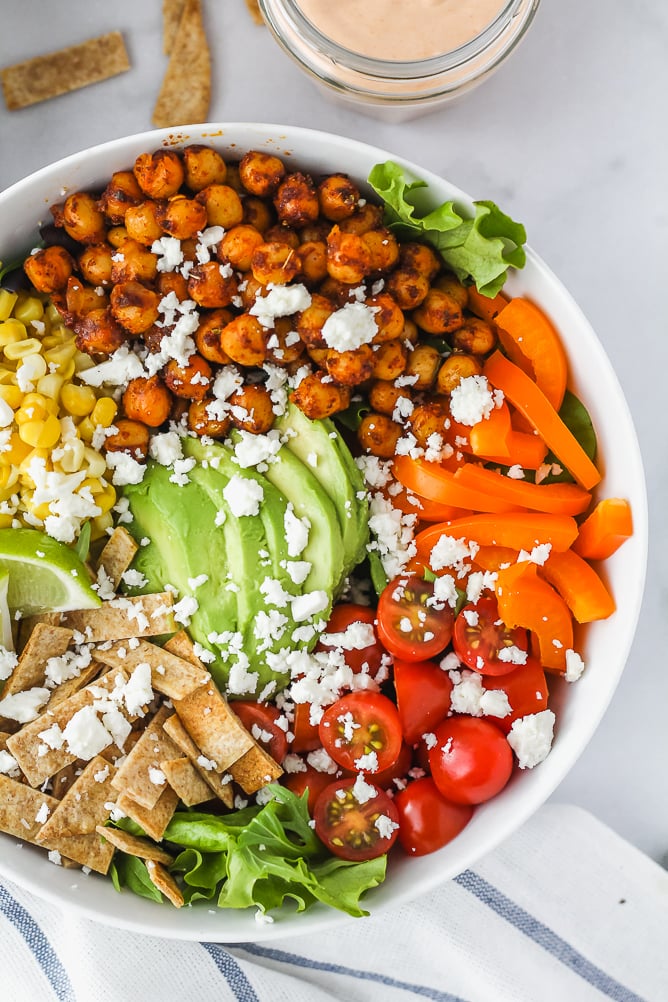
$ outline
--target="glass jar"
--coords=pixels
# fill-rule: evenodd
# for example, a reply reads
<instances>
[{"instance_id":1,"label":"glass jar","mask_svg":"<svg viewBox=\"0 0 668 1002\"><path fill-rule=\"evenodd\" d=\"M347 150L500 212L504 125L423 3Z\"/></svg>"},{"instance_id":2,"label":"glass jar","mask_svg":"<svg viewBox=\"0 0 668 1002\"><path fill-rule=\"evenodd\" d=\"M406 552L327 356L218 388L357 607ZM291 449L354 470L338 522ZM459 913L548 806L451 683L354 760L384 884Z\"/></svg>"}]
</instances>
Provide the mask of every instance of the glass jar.
<instances>
[{"instance_id":1,"label":"glass jar","mask_svg":"<svg viewBox=\"0 0 668 1002\"><path fill-rule=\"evenodd\" d=\"M513 50L529 28L539 4L539 0L500 0L498 13L476 36L449 51L426 58L407 60L378 58L354 51L324 34L303 12L297 0L258 0L266 22L280 45L329 95L375 117L395 122L409 119L436 109L473 88L489 76ZM409 0L403 0L407 8L415 9Z\"/></svg>"}]
</instances>

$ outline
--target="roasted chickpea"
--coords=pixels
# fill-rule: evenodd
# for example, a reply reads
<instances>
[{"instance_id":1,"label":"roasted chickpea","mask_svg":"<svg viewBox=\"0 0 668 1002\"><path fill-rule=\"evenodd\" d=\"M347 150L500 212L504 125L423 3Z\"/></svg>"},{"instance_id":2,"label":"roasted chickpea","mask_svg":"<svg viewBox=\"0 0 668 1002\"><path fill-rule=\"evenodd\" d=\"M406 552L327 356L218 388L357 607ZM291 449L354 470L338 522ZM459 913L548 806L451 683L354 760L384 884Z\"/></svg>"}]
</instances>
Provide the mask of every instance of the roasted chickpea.
<instances>
[{"instance_id":1,"label":"roasted chickpea","mask_svg":"<svg viewBox=\"0 0 668 1002\"><path fill-rule=\"evenodd\" d=\"M326 355L325 364L328 373L338 385L356 386L368 380L373 373L374 361L374 353L370 345L365 344L356 349L341 352L330 349Z\"/></svg>"},{"instance_id":2,"label":"roasted chickpea","mask_svg":"<svg viewBox=\"0 0 668 1002\"><path fill-rule=\"evenodd\" d=\"M26 258L23 266L25 273L32 284L37 291L49 294L65 288L74 268L74 260L66 249L58 245L53 245L40 250Z\"/></svg>"},{"instance_id":3,"label":"roasted chickpea","mask_svg":"<svg viewBox=\"0 0 668 1002\"><path fill-rule=\"evenodd\" d=\"M225 266L221 265L216 261L211 261L196 266L191 269L187 282L189 295L198 305L208 308L214 308L225 307L231 304L237 293L237 280L228 265L229 274L224 274Z\"/></svg>"},{"instance_id":4,"label":"roasted chickpea","mask_svg":"<svg viewBox=\"0 0 668 1002\"><path fill-rule=\"evenodd\" d=\"M250 277L244 279L239 286L239 294L241 298L243 307L248 310L253 304L258 296L265 296L268 290L265 284L257 281L251 273Z\"/></svg>"},{"instance_id":5,"label":"roasted chickpea","mask_svg":"<svg viewBox=\"0 0 668 1002\"><path fill-rule=\"evenodd\" d=\"M143 194L132 171L119 171L112 174L110 181L100 197L98 204L99 208L111 223L115 225L123 223L128 208L136 205L143 200Z\"/></svg>"},{"instance_id":6,"label":"roasted chickpea","mask_svg":"<svg viewBox=\"0 0 668 1002\"><path fill-rule=\"evenodd\" d=\"M285 167L279 158L270 154L258 151L248 151L242 158L239 164L239 177L244 187L250 194L263 198L272 196L285 176Z\"/></svg>"},{"instance_id":7,"label":"roasted chickpea","mask_svg":"<svg viewBox=\"0 0 668 1002\"><path fill-rule=\"evenodd\" d=\"M160 427L170 416L172 403L172 396L161 378L157 374L148 378L142 377L131 380L128 384L122 398L124 412L128 419L140 421L152 428Z\"/></svg>"},{"instance_id":8,"label":"roasted chickpea","mask_svg":"<svg viewBox=\"0 0 668 1002\"><path fill-rule=\"evenodd\" d=\"M327 418L338 412L347 408L350 401L350 390L346 387L337 386L325 372L320 371L308 375L301 381L292 396L292 402L308 417L312 420Z\"/></svg>"},{"instance_id":9,"label":"roasted chickpea","mask_svg":"<svg viewBox=\"0 0 668 1002\"><path fill-rule=\"evenodd\" d=\"M274 242L260 244L253 252L251 262L252 273L255 279L262 284L286 284L297 275L300 267L300 261L297 252L287 244Z\"/></svg>"},{"instance_id":10,"label":"roasted chickpea","mask_svg":"<svg viewBox=\"0 0 668 1002\"><path fill-rule=\"evenodd\" d=\"M327 275L327 247L325 241L309 241L301 244L299 248L299 256L301 276L305 284L309 287L317 286Z\"/></svg>"},{"instance_id":11,"label":"roasted chickpea","mask_svg":"<svg viewBox=\"0 0 668 1002\"><path fill-rule=\"evenodd\" d=\"M414 242L407 242L400 246L399 256L400 266L410 270L416 270L431 282L441 269L441 262L435 251L427 245Z\"/></svg>"},{"instance_id":12,"label":"roasted chickpea","mask_svg":"<svg viewBox=\"0 0 668 1002\"><path fill-rule=\"evenodd\" d=\"M450 333L458 329L462 325L463 319L462 311L457 301L448 294L432 287L421 304L412 314L414 320L421 329L430 334L439 334Z\"/></svg>"},{"instance_id":13,"label":"roasted chickpea","mask_svg":"<svg viewBox=\"0 0 668 1002\"><path fill-rule=\"evenodd\" d=\"M158 257L135 239L126 239L117 249L111 259L111 283L129 281L152 282L157 274Z\"/></svg>"},{"instance_id":14,"label":"roasted chickpea","mask_svg":"<svg viewBox=\"0 0 668 1002\"><path fill-rule=\"evenodd\" d=\"M182 154L185 172L185 183L191 191L198 192L209 185L214 184L223 184L226 180L227 169L225 162L218 152L208 146L196 144L185 147Z\"/></svg>"},{"instance_id":15,"label":"roasted chickpea","mask_svg":"<svg viewBox=\"0 0 668 1002\"><path fill-rule=\"evenodd\" d=\"M286 176L278 186L274 199L274 204L278 215L279 221L288 226L299 228L316 220L319 215L319 206L318 197L313 180L310 176L300 172L296 172Z\"/></svg>"},{"instance_id":16,"label":"roasted chickpea","mask_svg":"<svg viewBox=\"0 0 668 1002\"><path fill-rule=\"evenodd\" d=\"M493 327L485 321L476 317L470 317L465 319L462 325L452 336L453 349L477 356L484 356L493 351L497 344L497 336Z\"/></svg>"},{"instance_id":17,"label":"roasted chickpea","mask_svg":"<svg viewBox=\"0 0 668 1002\"><path fill-rule=\"evenodd\" d=\"M156 290L162 298L174 293L179 302L185 302L189 297L187 284L187 280L183 275L178 272L161 272L156 275L155 284Z\"/></svg>"},{"instance_id":18,"label":"roasted chickpea","mask_svg":"<svg viewBox=\"0 0 668 1002\"><path fill-rule=\"evenodd\" d=\"M410 352L409 345L416 345L420 338L420 333L416 325L413 320L406 316L401 338L404 344Z\"/></svg>"},{"instance_id":19,"label":"roasted chickpea","mask_svg":"<svg viewBox=\"0 0 668 1002\"><path fill-rule=\"evenodd\" d=\"M111 312L116 321L122 325L124 329L135 335L141 334L150 328L159 317L158 306L160 298L157 293L136 281L129 281L116 283L111 290Z\"/></svg>"},{"instance_id":20,"label":"roasted chickpea","mask_svg":"<svg viewBox=\"0 0 668 1002\"><path fill-rule=\"evenodd\" d=\"M157 219L165 232L179 240L194 238L196 234L205 228L207 224L207 210L200 202L178 195L158 206Z\"/></svg>"},{"instance_id":21,"label":"roasted chickpea","mask_svg":"<svg viewBox=\"0 0 668 1002\"><path fill-rule=\"evenodd\" d=\"M106 437L104 445L107 452L126 452L139 462L146 459L149 449L150 432L148 426L136 420L122 419L114 420L115 433Z\"/></svg>"},{"instance_id":22,"label":"roasted chickpea","mask_svg":"<svg viewBox=\"0 0 668 1002\"><path fill-rule=\"evenodd\" d=\"M62 225L68 234L75 240L81 243L88 244L103 243L106 238L106 228L103 214L98 207L98 199L87 192L75 192L66 199L62 209Z\"/></svg>"},{"instance_id":23,"label":"roasted chickpea","mask_svg":"<svg viewBox=\"0 0 668 1002\"><path fill-rule=\"evenodd\" d=\"M195 333L195 341L199 354L209 361L218 364L224 365L229 363L230 359L222 349L221 344L221 334L224 327L232 321L233 317L231 312L224 308L205 313L200 313L199 327Z\"/></svg>"},{"instance_id":24,"label":"roasted chickpea","mask_svg":"<svg viewBox=\"0 0 668 1002\"><path fill-rule=\"evenodd\" d=\"M437 381L437 391L442 394L450 394L455 387L459 385L462 379L474 375L482 375L482 366L479 360L473 356L458 352L455 352L448 356L443 362L438 372Z\"/></svg>"},{"instance_id":25,"label":"roasted chickpea","mask_svg":"<svg viewBox=\"0 0 668 1002\"><path fill-rule=\"evenodd\" d=\"M275 242L287 244L296 251L300 245L300 238L296 231L288 226L278 223L269 228L264 234L264 241L268 243Z\"/></svg>"},{"instance_id":26,"label":"roasted chickpea","mask_svg":"<svg viewBox=\"0 0 668 1002\"><path fill-rule=\"evenodd\" d=\"M379 379L372 383L369 392L369 402L373 410L385 415L392 415L397 405L397 401L401 399L411 400L411 395L408 388L404 387L398 387L392 382Z\"/></svg>"},{"instance_id":27,"label":"roasted chickpea","mask_svg":"<svg viewBox=\"0 0 668 1002\"><path fill-rule=\"evenodd\" d=\"M80 279L73 276L68 279L66 294L66 304L68 312L75 316L82 316L96 309L104 309L108 304L107 298L100 288L87 285Z\"/></svg>"},{"instance_id":28,"label":"roasted chickpea","mask_svg":"<svg viewBox=\"0 0 668 1002\"><path fill-rule=\"evenodd\" d=\"M335 305L330 299L318 293L314 293L309 306L299 314L296 320L296 329L301 339L308 348L328 348L322 334L322 329L327 319L335 310Z\"/></svg>"},{"instance_id":29,"label":"roasted chickpea","mask_svg":"<svg viewBox=\"0 0 668 1002\"><path fill-rule=\"evenodd\" d=\"M212 184L203 189L197 194L196 199L206 210L207 222L209 226L220 225L226 230L243 222L243 207L239 196L230 186L221 184Z\"/></svg>"},{"instance_id":30,"label":"roasted chickpea","mask_svg":"<svg viewBox=\"0 0 668 1002\"><path fill-rule=\"evenodd\" d=\"M77 348L81 351L91 355L110 355L127 341L127 334L113 316L109 307L103 309L91 311L83 317L76 319L72 326L74 331Z\"/></svg>"},{"instance_id":31,"label":"roasted chickpea","mask_svg":"<svg viewBox=\"0 0 668 1002\"><path fill-rule=\"evenodd\" d=\"M448 409L439 403L429 403L415 407L409 418L411 430L419 445L426 449L429 445L428 440L434 435L439 435L442 440L449 426Z\"/></svg>"},{"instance_id":32,"label":"roasted chickpea","mask_svg":"<svg viewBox=\"0 0 668 1002\"><path fill-rule=\"evenodd\" d=\"M178 154L172 150L162 149L152 153L143 153L135 161L133 171L141 189L150 199L166 199L176 194L184 182L185 173L183 164Z\"/></svg>"},{"instance_id":33,"label":"roasted chickpea","mask_svg":"<svg viewBox=\"0 0 668 1002\"><path fill-rule=\"evenodd\" d=\"M238 428L254 434L265 434L272 426L275 418L272 399L267 389L263 385L250 384L244 386L230 396L229 401L231 412L232 423Z\"/></svg>"},{"instance_id":34,"label":"roasted chickpea","mask_svg":"<svg viewBox=\"0 0 668 1002\"><path fill-rule=\"evenodd\" d=\"M250 367L262 365L267 355L267 343L269 335L255 316L245 313L237 317L223 329L221 336L221 346L223 351L234 361L241 365Z\"/></svg>"},{"instance_id":35,"label":"roasted chickpea","mask_svg":"<svg viewBox=\"0 0 668 1002\"><path fill-rule=\"evenodd\" d=\"M342 282L328 275L320 284L318 288L319 293L325 296L333 302L337 308L342 306L351 301L356 300L359 293L360 283L348 283Z\"/></svg>"},{"instance_id":36,"label":"roasted chickpea","mask_svg":"<svg viewBox=\"0 0 668 1002\"><path fill-rule=\"evenodd\" d=\"M293 328L292 317L277 317L267 343L267 360L282 367L289 366L304 354L305 346L299 335Z\"/></svg>"},{"instance_id":37,"label":"roasted chickpea","mask_svg":"<svg viewBox=\"0 0 668 1002\"><path fill-rule=\"evenodd\" d=\"M259 232L264 233L275 223L275 214L271 205L260 198L249 196L242 201L243 211L243 222L256 228Z\"/></svg>"},{"instance_id":38,"label":"roasted chickpea","mask_svg":"<svg viewBox=\"0 0 668 1002\"><path fill-rule=\"evenodd\" d=\"M374 317L377 327L377 332L372 340L377 344L387 341L391 341L401 337L404 330L405 320L403 313L392 296L384 291L374 296L368 297L365 302L368 307L374 309Z\"/></svg>"},{"instance_id":39,"label":"roasted chickpea","mask_svg":"<svg viewBox=\"0 0 668 1002\"><path fill-rule=\"evenodd\" d=\"M227 415L221 418L215 416L217 411L217 402L212 398L205 398L200 401L192 401L188 408L188 428L199 436L206 436L216 439L225 437L231 425L231 418Z\"/></svg>"},{"instance_id":40,"label":"roasted chickpea","mask_svg":"<svg viewBox=\"0 0 668 1002\"><path fill-rule=\"evenodd\" d=\"M163 203L152 201L144 201L138 204L128 207L125 217L125 227L130 238L146 246L150 246L164 235L164 231L159 216L160 209Z\"/></svg>"},{"instance_id":41,"label":"roasted chickpea","mask_svg":"<svg viewBox=\"0 0 668 1002\"><path fill-rule=\"evenodd\" d=\"M113 226L107 232L107 241L112 248L119 248L128 238L128 233L125 226Z\"/></svg>"},{"instance_id":42,"label":"roasted chickpea","mask_svg":"<svg viewBox=\"0 0 668 1002\"><path fill-rule=\"evenodd\" d=\"M353 214L341 221L340 226L342 232L353 233L360 235L370 230L375 229L382 225L382 208L374 204L366 202L363 206L358 206Z\"/></svg>"},{"instance_id":43,"label":"roasted chickpea","mask_svg":"<svg viewBox=\"0 0 668 1002\"><path fill-rule=\"evenodd\" d=\"M109 244L88 245L78 257L78 264L82 277L93 286L105 286L110 284L111 280L113 250Z\"/></svg>"},{"instance_id":44,"label":"roasted chickpea","mask_svg":"<svg viewBox=\"0 0 668 1002\"><path fill-rule=\"evenodd\" d=\"M321 215L334 222L338 222L352 215L356 209L360 196L359 190L346 174L337 173L324 178L319 184L317 189Z\"/></svg>"},{"instance_id":45,"label":"roasted chickpea","mask_svg":"<svg viewBox=\"0 0 668 1002\"><path fill-rule=\"evenodd\" d=\"M218 250L218 256L220 260L229 262L237 271L245 272L250 271L253 251L264 242L263 235L253 226L246 224L240 224L226 231L224 235Z\"/></svg>"},{"instance_id":46,"label":"roasted chickpea","mask_svg":"<svg viewBox=\"0 0 668 1002\"><path fill-rule=\"evenodd\" d=\"M318 219L312 223L308 224L299 230L299 237L302 244L310 242L321 242L326 243L327 237L331 228L331 223L325 219Z\"/></svg>"},{"instance_id":47,"label":"roasted chickpea","mask_svg":"<svg viewBox=\"0 0 668 1002\"><path fill-rule=\"evenodd\" d=\"M403 373L407 363L408 352L401 339L395 339L380 344L374 354L373 377L378 380L394 380Z\"/></svg>"},{"instance_id":48,"label":"roasted chickpea","mask_svg":"<svg viewBox=\"0 0 668 1002\"><path fill-rule=\"evenodd\" d=\"M417 376L416 381L412 383L412 389L417 390L423 390L430 389L435 382L441 359L440 355L437 349L425 343L418 343L408 355L405 371L405 376Z\"/></svg>"},{"instance_id":49,"label":"roasted chickpea","mask_svg":"<svg viewBox=\"0 0 668 1002\"><path fill-rule=\"evenodd\" d=\"M395 299L402 310L412 310L421 304L429 291L430 286L427 277L415 269L399 267L389 277L386 283L385 288Z\"/></svg>"},{"instance_id":50,"label":"roasted chickpea","mask_svg":"<svg viewBox=\"0 0 668 1002\"><path fill-rule=\"evenodd\" d=\"M223 181L232 188L239 196L247 194L241 182L239 170L239 164L235 162L226 164L226 175Z\"/></svg>"},{"instance_id":51,"label":"roasted chickpea","mask_svg":"<svg viewBox=\"0 0 668 1002\"><path fill-rule=\"evenodd\" d=\"M444 272L435 279L433 283L434 287L448 294L457 301L463 311L468 305L468 289L450 272Z\"/></svg>"},{"instance_id":52,"label":"roasted chickpea","mask_svg":"<svg viewBox=\"0 0 668 1002\"><path fill-rule=\"evenodd\" d=\"M371 253L359 234L343 232L336 223L332 228L327 239L327 273L336 280L350 285L362 282L371 269Z\"/></svg>"},{"instance_id":53,"label":"roasted chickpea","mask_svg":"<svg viewBox=\"0 0 668 1002\"><path fill-rule=\"evenodd\" d=\"M397 443L402 434L402 427L387 415L373 412L364 416L357 432L358 441L363 449L380 458L389 459L394 457Z\"/></svg>"},{"instance_id":54,"label":"roasted chickpea","mask_svg":"<svg viewBox=\"0 0 668 1002\"><path fill-rule=\"evenodd\" d=\"M183 399L200 401L207 395L210 387L212 372L209 362L197 354L193 354L188 359L186 365L180 365L175 359L171 359L167 364L164 371L164 380L167 386L175 396Z\"/></svg>"},{"instance_id":55,"label":"roasted chickpea","mask_svg":"<svg viewBox=\"0 0 668 1002\"><path fill-rule=\"evenodd\" d=\"M393 234L384 227L378 229L368 230L360 236L370 252L370 266L371 272L387 272L397 264L399 253L399 245Z\"/></svg>"},{"instance_id":56,"label":"roasted chickpea","mask_svg":"<svg viewBox=\"0 0 668 1002\"><path fill-rule=\"evenodd\" d=\"M155 354L161 351L163 338L171 334L174 328L174 324L168 327L153 325L146 331L142 333L141 338L145 345L151 353Z\"/></svg>"}]
</instances>

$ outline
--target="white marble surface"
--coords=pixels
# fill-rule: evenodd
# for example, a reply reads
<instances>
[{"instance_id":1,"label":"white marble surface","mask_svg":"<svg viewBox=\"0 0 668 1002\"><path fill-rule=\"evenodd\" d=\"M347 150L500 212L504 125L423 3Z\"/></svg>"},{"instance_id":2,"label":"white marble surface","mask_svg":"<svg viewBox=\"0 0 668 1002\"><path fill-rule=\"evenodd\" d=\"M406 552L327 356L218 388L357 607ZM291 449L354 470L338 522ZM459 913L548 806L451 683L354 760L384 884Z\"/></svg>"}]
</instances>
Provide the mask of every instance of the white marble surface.
<instances>
[{"instance_id":1,"label":"white marble surface","mask_svg":"<svg viewBox=\"0 0 668 1002\"><path fill-rule=\"evenodd\" d=\"M668 443L661 408L666 396L668 364L665 293L668 252L666 201L667 140L664 96L668 91L668 9L662 0L544 0L526 41L490 81L445 111L396 127L329 104L271 39L267 31L250 23L242 0L204 0L216 65L210 121L261 121L314 127L368 141L426 165L477 197L492 198L527 226L530 242L560 276L589 317L611 357L633 413L647 469L651 536L648 583L637 637L622 681L598 732L554 798L584 806L654 858L662 860L668 851L668 668L663 664L668 650L668 536L665 514L668 504ZM150 128L150 114L164 66L160 37L160 0L116 0L110 5L84 1L22 0L3 4L0 67L117 28L123 32L133 65L129 74L15 114L0 105L0 189L48 162L101 141Z\"/></svg>"}]
</instances>

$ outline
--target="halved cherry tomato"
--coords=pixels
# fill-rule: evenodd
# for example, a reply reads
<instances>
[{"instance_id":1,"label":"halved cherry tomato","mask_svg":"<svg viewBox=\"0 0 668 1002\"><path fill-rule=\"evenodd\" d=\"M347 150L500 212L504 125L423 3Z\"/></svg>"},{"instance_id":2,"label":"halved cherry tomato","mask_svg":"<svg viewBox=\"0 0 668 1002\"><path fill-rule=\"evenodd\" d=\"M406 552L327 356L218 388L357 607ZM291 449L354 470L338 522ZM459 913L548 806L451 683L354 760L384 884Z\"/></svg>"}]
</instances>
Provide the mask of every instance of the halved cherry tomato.
<instances>
[{"instance_id":1,"label":"halved cherry tomato","mask_svg":"<svg viewBox=\"0 0 668 1002\"><path fill-rule=\"evenodd\" d=\"M310 719L311 703L296 703L294 709L294 719L292 725L292 730L294 734L294 738L290 746L290 750L296 753L303 753L315 750L321 746L318 728L318 724L312 724Z\"/></svg>"},{"instance_id":2,"label":"halved cherry tomato","mask_svg":"<svg viewBox=\"0 0 668 1002\"><path fill-rule=\"evenodd\" d=\"M502 676L492 677L484 675L483 682L484 688L488 690L501 690L507 694L512 712L505 717L496 717L487 713L486 719L495 724L506 734L510 731L513 721L523 716L539 712L547 708L548 702L548 690L545 672L536 658L529 657L525 664Z\"/></svg>"},{"instance_id":3,"label":"halved cherry tomato","mask_svg":"<svg viewBox=\"0 0 668 1002\"><path fill-rule=\"evenodd\" d=\"M234 701L233 710L237 714L243 725L274 760L280 764L287 754L288 744L286 731L281 728L276 721L282 716L277 707L251 701Z\"/></svg>"},{"instance_id":4,"label":"halved cherry tomato","mask_svg":"<svg viewBox=\"0 0 668 1002\"><path fill-rule=\"evenodd\" d=\"M360 673L366 664L368 672L374 679L380 668L385 651L378 641L375 628L376 614L374 609L366 606L350 603L343 603L334 606L326 629L320 637L316 650L341 649L346 664L356 673ZM365 635L373 640L364 646L353 646L364 642Z\"/></svg>"},{"instance_id":5,"label":"halved cherry tomato","mask_svg":"<svg viewBox=\"0 0 668 1002\"><path fill-rule=\"evenodd\" d=\"M391 654L406 661L421 661L426 660L444 651L451 639L454 617L452 610L447 603L434 600L434 584L416 575L406 575L396 578L386 586L380 596L377 610L378 622L377 629L380 640Z\"/></svg>"},{"instance_id":6,"label":"halved cherry tomato","mask_svg":"<svg viewBox=\"0 0 668 1002\"><path fill-rule=\"evenodd\" d=\"M332 774L319 771L308 765L304 771L287 774L282 781L285 786L298 796L302 795L304 791L308 789L308 805L309 813L313 815L315 804L321 792L332 783Z\"/></svg>"},{"instance_id":7,"label":"halved cherry tomato","mask_svg":"<svg viewBox=\"0 0 668 1002\"><path fill-rule=\"evenodd\" d=\"M395 763L401 750L402 740L400 719L396 706L389 698L379 693L359 691L344 696L325 710L319 725L321 743L332 759L344 768L372 773L381 772Z\"/></svg>"},{"instance_id":8,"label":"halved cherry tomato","mask_svg":"<svg viewBox=\"0 0 668 1002\"><path fill-rule=\"evenodd\" d=\"M398 787L394 780L401 782L405 780L412 765L412 752L408 745L403 743L399 755L395 763L391 766L377 773L373 773L373 784L383 790L389 790L394 794Z\"/></svg>"},{"instance_id":9,"label":"halved cherry tomato","mask_svg":"<svg viewBox=\"0 0 668 1002\"><path fill-rule=\"evenodd\" d=\"M512 647L526 653L528 649L528 639L526 631L521 628L510 629L501 622L496 598L492 596L479 598L478 603L465 605L456 618L453 635L453 647L460 660L470 668L486 675L506 675L517 667L518 662L502 660L499 653Z\"/></svg>"},{"instance_id":10,"label":"halved cherry tomato","mask_svg":"<svg viewBox=\"0 0 668 1002\"><path fill-rule=\"evenodd\" d=\"M450 709L451 695L453 684L448 674L432 662L408 662L395 659L394 666L394 678L398 709L404 740L409 744L415 744L425 732L430 732L447 714Z\"/></svg>"},{"instance_id":11,"label":"halved cherry tomato","mask_svg":"<svg viewBox=\"0 0 668 1002\"><path fill-rule=\"evenodd\" d=\"M429 756L432 776L437 787L444 797L457 803L478 804L490 799L503 789L511 775L513 767L512 752L504 734L493 724L481 718L463 716L446 719L435 730L436 744L431 748Z\"/></svg>"},{"instance_id":12,"label":"halved cherry tomato","mask_svg":"<svg viewBox=\"0 0 668 1002\"><path fill-rule=\"evenodd\" d=\"M412 782L395 796L394 802L399 814L399 842L407 854L415 856L423 855L436 851L452 840L467 824L473 813L473 807L467 804L453 803L442 796L432 778L425 777Z\"/></svg>"},{"instance_id":13,"label":"halved cherry tomato","mask_svg":"<svg viewBox=\"0 0 668 1002\"><path fill-rule=\"evenodd\" d=\"M359 802L354 790L356 779L349 778L333 782L321 792L315 804L314 815L316 834L330 851L341 858L352 861L370 860L387 853L397 839L399 828L399 815L393 802L385 792L374 787L374 793L367 801Z\"/></svg>"}]
</instances>

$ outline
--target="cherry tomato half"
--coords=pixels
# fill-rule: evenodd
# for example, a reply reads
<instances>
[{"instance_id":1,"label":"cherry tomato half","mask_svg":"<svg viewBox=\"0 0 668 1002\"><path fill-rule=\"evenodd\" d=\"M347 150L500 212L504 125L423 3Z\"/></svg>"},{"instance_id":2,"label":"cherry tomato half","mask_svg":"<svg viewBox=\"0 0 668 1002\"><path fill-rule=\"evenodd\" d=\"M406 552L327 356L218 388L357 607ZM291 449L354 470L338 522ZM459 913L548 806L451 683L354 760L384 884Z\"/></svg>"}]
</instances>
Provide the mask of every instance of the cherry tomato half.
<instances>
[{"instance_id":1,"label":"cherry tomato half","mask_svg":"<svg viewBox=\"0 0 668 1002\"><path fill-rule=\"evenodd\" d=\"M234 701L233 709L243 725L274 760L280 764L287 754L288 746L286 731L281 728L277 721L282 715L276 707L252 701Z\"/></svg>"},{"instance_id":2,"label":"cherry tomato half","mask_svg":"<svg viewBox=\"0 0 668 1002\"><path fill-rule=\"evenodd\" d=\"M321 746L318 728L318 724L312 724L310 719L311 703L296 703L294 707L294 719L292 725L292 730L294 734L294 738L289 749L296 753L303 753L315 750Z\"/></svg>"},{"instance_id":3,"label":"cherry tomato half","mask_svg":"<svg viewBox=\"0 0 668 1002\"><path fill-rule=\"evenodd\" d=\"M346 860L355 861L369 860L387 853L397 839L399 828L398 812L393 802L386 793L375 788L372 796L363 802L356 795L354 788L357 780L350 778L332 782L320 794L316 802L314 811L315 831L319 838L332 853Z\"/></svg>"},{"instance_id":4,"label":"cherry tomato half","mask_svg":"<svg viewBox=\"0 0 668 1002\"><path fill-rule=\"evenodd\" d=\"M315 804L321 792L333 782L331 774L319 771L308 765L304 771L291 773L283 778L283 784L295 794L301 796L305 790L308 790L308 805L309 813L313 815Z\"/></svg>"},{"instance_id":5,"label":"cherry tomato half","mask_svg":"<svg viewBox=\"0 0 668 1002\"><path fill-rule=\"evenodd\" d=\"M404 782L412 765L412 751L405 742L402 746L398 757L394 764L381 772L373 773L373 784L382 790L388 790L395 794L397 787L395 780Z\"/></svg>"},{"instance_id":6,"label":"cherry tomato half","mask_svg":"<svg viewBox=\"0 0 668 1002\"><path fill-rule=\"evenodd\" d=\"M412 782L395 796L394 802L399 814L399 842L407 854L415 856L425 855L441 848L453 839L466 825L472 816L474 808L470 805L451 802L441 795L432 778L426 777Z\"/></svg>"},{"instance_id":7,"label":"cherry tomato half","mask_svg":"<svg viewBox=\"0 0 668 1002\"><path fill-rule=\"evenodd\" d=\"M344 696L325 710L319 725L321 743L332 759L345 769L375 773L392 766L398 758L402 746L401 726L397 709L393 702L382 694L365 691L359 691ZM368 755L376 768L371 768L368 760L359 761Z\"/></svg>"},{"instance_id":8,"label":"cherry tomato half","mask_svg":"<svg viewBox=\"0 0 668 1002\"><path fill-rule=\"evenodd\" d=\"M496 717L488 714L486 718L500 728L506 734L510 731L513 721L523 716L539 712L548 707L548 689L545 672L538 661L530 656L525 664L502 676L493 677L485 676L482 681L486 690L503 690L507 695L512 712L504 717Z\"/></svg>"},{"instance_id":9,"label":"cherry tomato half","mask_svg":"<svg viewBox=\"0 0 668 1002\"><path fill-rule=\"evenodd\" d=\"M470 668L486 675L504 675L515 670L517 662L502 660L499 656L503 650L514 647L524 652L528 652L528 640L526 631L521 628L510 629L500 620L497 602L494 596L480 598L476 604L469 604L462 609L455 620L453 638L453 647L460 660Z\"/></svg>"},{"instance_id":10,"label":"cherry tomato half","mask_svg":"<svg viewBox=\"0 0 668 1002\"><path fill-rule=\"evenodd\" d=\"M513 755L505 736L494 724L480 718L462 716L445 720L435 730L436 743L431 749L429 755L432 777L442 795L453 802L464 804L479 804L494 797L508 783L513 767Z\"/></svg>"},{"instance_id":11,"label":"cherry tomato half","mask_svg":"<svg viewBox=\"0 0 668 1002\"><path fill-rule=\"evenodd\" d=\"M360 673L366 664L369 675L374 679L381 666L385 652L378 640L375 627L376 615L375 610L369 607L351 603L343 603L334 606L326 629L320 637L316 650L341 649L345 661L354 673ZM364 639L371 639L370 643L364 644Z\"/></svg>"},{"instance_id":12,"label":"cherry tomato half","mask_svg":"<svg viewBox=\"0 0 668 1002\"><path fill-rule=\"evenodd\" d=\"M404 740L409 744L415 744L425 732L430 732L446 716L450 709L453 684L448 674L432 662L408 662L395 659L394 666L394 680L397 699L397 704Z\"/></svg>"},{"instance_id":13,"label":"cherry tomato half","mask_svg":"<svg viewBox=\"0 0 668 1002\"><path fill-rule=\"evenodd\" d=\"M381 594L377 610L379 638L388 651L396 657L408 661L421 661L429 659L445 650L452 636L454 616L449 604L435 601L433 584L416 575L407 575L396 578L388 584Z\"/></svg>"}]
</instances>

